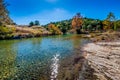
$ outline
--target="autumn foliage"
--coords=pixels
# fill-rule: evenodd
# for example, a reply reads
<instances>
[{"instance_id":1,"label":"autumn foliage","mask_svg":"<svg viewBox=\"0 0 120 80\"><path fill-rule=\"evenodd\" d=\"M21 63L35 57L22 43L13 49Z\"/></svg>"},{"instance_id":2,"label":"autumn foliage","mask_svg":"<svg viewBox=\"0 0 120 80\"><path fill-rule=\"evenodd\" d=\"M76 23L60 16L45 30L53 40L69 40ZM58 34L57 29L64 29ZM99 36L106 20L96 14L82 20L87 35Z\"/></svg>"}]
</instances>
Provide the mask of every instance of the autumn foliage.
<instances>
[{"instance_id":1,"label":"autumn foliage","mask_svg":"<svg viewBox=\"0 0 120 80\"><path fill-rule=\"evenodd\" d=\"M83 22L82 17L79 12L78 14L77 12L76 16L73 17L72 24L72 28L75 29L81 29Z\"/></svg>"},{"instance_id":2,"label":"autumn foliage","mask_svg":"<svg viewBox=\"0 0 120 80\"><path fill-rule=\"evenodd\" d=\"M57 27L53 24L49 24L48 26L48 30L54 35L55 34L59 35L57 34L62 34L62 33L58 27Z\"/></svg>"}]
</instances>

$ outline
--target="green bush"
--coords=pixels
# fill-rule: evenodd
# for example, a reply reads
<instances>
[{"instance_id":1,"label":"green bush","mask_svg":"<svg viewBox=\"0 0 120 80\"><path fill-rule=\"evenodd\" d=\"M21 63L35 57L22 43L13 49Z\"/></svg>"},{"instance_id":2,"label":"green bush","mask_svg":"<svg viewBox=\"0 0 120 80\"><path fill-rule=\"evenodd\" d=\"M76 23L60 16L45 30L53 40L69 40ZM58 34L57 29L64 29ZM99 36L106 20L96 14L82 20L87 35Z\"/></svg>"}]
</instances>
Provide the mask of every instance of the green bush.
<instances>
[{"instance_id":1,"label":"green bush","mask_svg":"<svg viewBox=\"0 0 120 80\"><path fill-rule=\"evenodd\" d=\"M0 26L0 32L1 34L5 34L9 33L9 29L8 28L4 26Z\"/></svg>"},{"instance_id":2,"label":"green bush","mask_svg":"<svg viewBox=\"0 0 120 80\"><path fill-rule=\"evenodd\" d=\"M88 25L87 28L89 31L92 31L92 25Z\"/></svg>"},{"instance_id":3,"label":"green bush","mask_svg":"<svg viewBox=\"0 0 120 80\"><path fill-rule=\"evenodd\" d=\"M0 39L8 39L14 36L13 35L12 33L15 32L16 29L14 27L10 28L12 27L0 26Z\"/></svg>"}]
</instances>

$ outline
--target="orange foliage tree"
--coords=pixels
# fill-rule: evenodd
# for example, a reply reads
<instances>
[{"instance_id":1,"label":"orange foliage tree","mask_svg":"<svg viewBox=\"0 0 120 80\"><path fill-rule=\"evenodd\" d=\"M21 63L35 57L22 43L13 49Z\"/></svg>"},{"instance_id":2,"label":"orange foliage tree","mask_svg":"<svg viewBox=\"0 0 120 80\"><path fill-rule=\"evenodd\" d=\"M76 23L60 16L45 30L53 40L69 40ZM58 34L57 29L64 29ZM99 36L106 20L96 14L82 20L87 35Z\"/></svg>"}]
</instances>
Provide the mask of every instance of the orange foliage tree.
<instances>
[{"instance_id":1,"label":"orange foliage tree","mask_svg":"<svg viewBox=\"0 0 120 80\"><path fill-rule=\"evenodd\" d=\"M79 30L79 32L82 27L83 22L82 17L80 13L78 13L73 17L72 24L72 29L75 29L76 31Z\"/></svg>"},{"instance_id":2,"label":"orange foliage tree","mask_svg":"<svg viewBox=\"0 0 120 80\"><path fill-rule=\"evenodd\" d=\"M48 26L48 30L53 34L62 34L62 33L58 27L57 27L53 24L49 24Z\"/></svg>"}]
</instances>

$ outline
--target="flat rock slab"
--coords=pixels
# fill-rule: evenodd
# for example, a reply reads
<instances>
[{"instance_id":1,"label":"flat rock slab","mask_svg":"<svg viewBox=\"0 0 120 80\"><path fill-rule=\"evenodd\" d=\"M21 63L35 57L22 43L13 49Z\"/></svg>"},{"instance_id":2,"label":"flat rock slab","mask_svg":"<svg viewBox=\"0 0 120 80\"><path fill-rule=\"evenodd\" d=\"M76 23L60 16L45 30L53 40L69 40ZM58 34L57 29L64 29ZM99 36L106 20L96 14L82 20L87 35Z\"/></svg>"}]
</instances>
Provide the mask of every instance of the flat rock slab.
<instances>
[{"instance_id":1,"label":"flat rock slab","mask_svg":"<svg viewBox=\"0 0 120 80\"><path fill-rule=\"evenodd\" d=\"M93 74L97 76L97 79L94 80L120 80L120 42L98 42L96 43L90 43L84 46L83 50L86 54L87 52L86 60L87 58L88 64L92 67L90 68L94 69L94 73Z\"/></svg>"}]
</instances>

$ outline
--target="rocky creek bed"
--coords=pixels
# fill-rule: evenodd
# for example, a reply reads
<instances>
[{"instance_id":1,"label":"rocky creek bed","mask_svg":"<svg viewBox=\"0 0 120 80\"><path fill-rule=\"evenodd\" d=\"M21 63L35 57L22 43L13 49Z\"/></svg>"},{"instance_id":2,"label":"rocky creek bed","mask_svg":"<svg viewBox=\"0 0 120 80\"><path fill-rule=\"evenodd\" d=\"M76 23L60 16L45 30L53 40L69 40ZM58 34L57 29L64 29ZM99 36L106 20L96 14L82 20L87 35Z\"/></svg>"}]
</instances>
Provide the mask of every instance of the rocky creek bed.
<instances>
[{"instance_id":1,"label":"rocky creek bed","mask_svg":"<svg viewBox=\"0 0 120 80\"><path fill-rule=\"evenodd\" d=\"M77 80L120 80L120 33L109 33L111 34L106 34L98 36L96 36L100 38L99 39L98 41L97 38L92 38L92 39L94 43L89 43L83 46L82 51L85 55L86 54L81 70L79 75L79 79ZM107 36L103 38L105 39L100 39L101 37L105 36Z\"/></svg>"}]
</instances>

